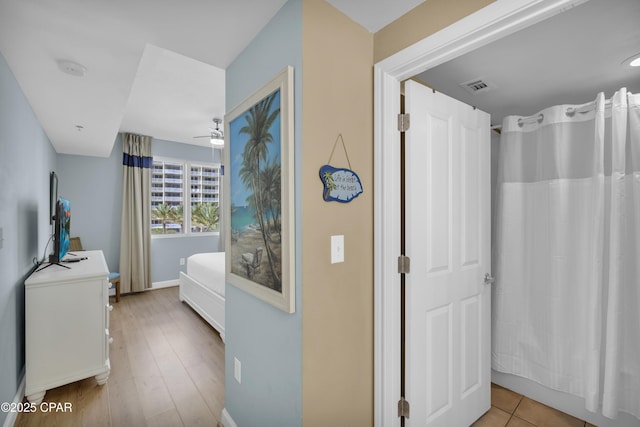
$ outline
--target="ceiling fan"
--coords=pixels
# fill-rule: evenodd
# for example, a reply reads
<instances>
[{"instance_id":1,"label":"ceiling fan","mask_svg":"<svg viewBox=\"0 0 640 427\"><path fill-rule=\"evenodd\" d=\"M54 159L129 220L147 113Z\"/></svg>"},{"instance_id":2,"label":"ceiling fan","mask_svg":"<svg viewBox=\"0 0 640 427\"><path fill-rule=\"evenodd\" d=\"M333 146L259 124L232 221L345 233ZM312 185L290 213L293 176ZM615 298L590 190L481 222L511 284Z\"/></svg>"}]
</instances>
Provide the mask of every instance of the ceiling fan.
<instances>
[{"instance_id":1,"label":"ceiling fan","mask_svg":"<svg viewBox=\"0 0 640 427\"><path fill-rule=\"evenodd\" d=\"M218 118L212 118L215 125L215 129L210 127L210 134L208 135L195 136L192 138L210 138L211 145L220 146L224 146L224 132L220 129L220 125L222 122L222 120Z\"/></svg>"}]
</instances>

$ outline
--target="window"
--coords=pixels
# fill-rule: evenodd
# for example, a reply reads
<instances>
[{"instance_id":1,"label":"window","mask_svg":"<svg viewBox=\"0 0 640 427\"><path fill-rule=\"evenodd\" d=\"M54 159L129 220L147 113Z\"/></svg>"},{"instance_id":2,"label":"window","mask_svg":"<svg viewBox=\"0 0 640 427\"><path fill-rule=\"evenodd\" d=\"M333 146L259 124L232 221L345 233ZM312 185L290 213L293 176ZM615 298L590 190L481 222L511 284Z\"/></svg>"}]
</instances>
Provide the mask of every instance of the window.
<instances>
[{"instance_id":1,"label":"window","mask_svg":"<svg viewBox=\"0 0 640 427\"><path fill-rule=\"evenodd\" d=\"M191 184L190 197L190 229L192 233L219 231L219 183L220 169L219 165L190 164L190 180Z\"/></svg>"},{"instance_id":2,"label":"window","mask_svg":"<svg viewBox=\"0 0 640 427\"><path fill-rule=\"evenodd\" d=\"M153 235L180 235L209 233L219 231L219 224L220 164L192 163L184 161L159 159L155 158L153 164L151 190L151 227Z\"/></svg>"}]
</instances>

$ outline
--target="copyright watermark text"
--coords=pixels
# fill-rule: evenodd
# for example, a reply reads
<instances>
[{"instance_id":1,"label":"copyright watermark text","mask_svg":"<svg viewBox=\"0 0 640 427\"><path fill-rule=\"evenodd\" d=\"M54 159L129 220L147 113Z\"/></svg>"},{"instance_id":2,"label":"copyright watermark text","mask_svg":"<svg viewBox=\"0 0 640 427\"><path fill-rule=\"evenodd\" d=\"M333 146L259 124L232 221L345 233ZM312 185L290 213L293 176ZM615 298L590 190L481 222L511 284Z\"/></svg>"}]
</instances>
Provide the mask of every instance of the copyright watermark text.
<instances>
[{"instance_id":1,"label":"copyright watermark text","mask_svg":"<svg viewBox=\"0 0 640 427\"><path fill-rule=\"evenodd\" d=\"M0 404L0 411L4 413L11 413L18 412L31 413L40 412L49 413L53 412L58 413L69 413L73 412L73 406L71 402L43 402L39 404L28 402L4 402Z\"/></svg>"}]
</instances>

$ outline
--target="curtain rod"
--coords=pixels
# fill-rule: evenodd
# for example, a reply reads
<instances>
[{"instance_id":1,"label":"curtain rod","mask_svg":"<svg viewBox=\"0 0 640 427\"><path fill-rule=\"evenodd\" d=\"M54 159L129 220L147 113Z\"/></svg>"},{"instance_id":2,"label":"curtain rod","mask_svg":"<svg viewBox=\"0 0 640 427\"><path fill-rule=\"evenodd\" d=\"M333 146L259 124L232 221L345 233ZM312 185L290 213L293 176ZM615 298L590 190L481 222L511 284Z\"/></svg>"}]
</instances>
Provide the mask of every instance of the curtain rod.
<instances>
[{"instance_id":1,"label":"curtain rod","mask_svg":"<svg viewBox=\"0 0 640 427\"><path fill-rule=\"evenodd\" d=\"M568 107L565 112L566 116L573 117L576 113L585 114L593 110L596 106L596 102L592 101L579 107ZM540 114L532 116L524 117L518 119L518 126L521 127L525 124L535 123L536 122L540 123L544 120L544 116L541 112ZM606 99L605 102L604 109L611 108L612 104L611 99ZM501 131L502 125L491 125L490 130Z\"/></svg>"}]
</instances>

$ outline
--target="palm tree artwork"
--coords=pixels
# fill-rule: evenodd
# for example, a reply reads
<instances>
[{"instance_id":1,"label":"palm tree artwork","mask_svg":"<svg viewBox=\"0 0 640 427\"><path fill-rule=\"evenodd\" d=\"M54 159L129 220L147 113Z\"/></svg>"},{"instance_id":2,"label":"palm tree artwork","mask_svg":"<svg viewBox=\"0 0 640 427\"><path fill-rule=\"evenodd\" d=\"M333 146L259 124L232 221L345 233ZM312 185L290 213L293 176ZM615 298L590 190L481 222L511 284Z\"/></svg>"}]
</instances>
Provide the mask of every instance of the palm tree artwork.
<instances>
[{"instance_id":1,"label":"palm tree artwork","mask_svg":"<svg viewBox=\"0 0 640 427\"><path fill-rule=\"evenodd\" d=\"M329 199L330 194L332 190L336 189L336 186L334 182L332 173L328 171L325 171L322 175L322 180L325 186L323 193L323 198L325 201Z\"/></svg>"},{"instance_id":2,"label":"palm tree artwork","mask_svg":"<svg viewBox=\"0 0 640 427\"><path fill-rule=\"evenodd\" d=\"M279 292L282 288L282 257L281 252L282 230L280 134L280 91L278 90L263 98L230 123L232 135L237 143L231 145L232 170L231 184L232 202L236 208L231 213L231 231L237 233L238 238L233 240L231 254L234 259L239 259L243 254L254 253L258 248L262 248L264 255L262 264L250 278L244 270L232 262L232 272ZM240 220L243 213L245 220Z\"/></svg>"},{"instance_id":3,"label":"palm tree artwork","mask_svg":"<svg viewBox=\"0 0 640 427\"><path fill-rule=\"evenodd\" d=\"M279 242L282 238L281 231L281 172L280 165L272 161L262 170L260 175L263 187L262 200L262 205L271 222L270 223L269 233L270 239L277 234L277 239Z\"/></svg>"}]
</instances>

